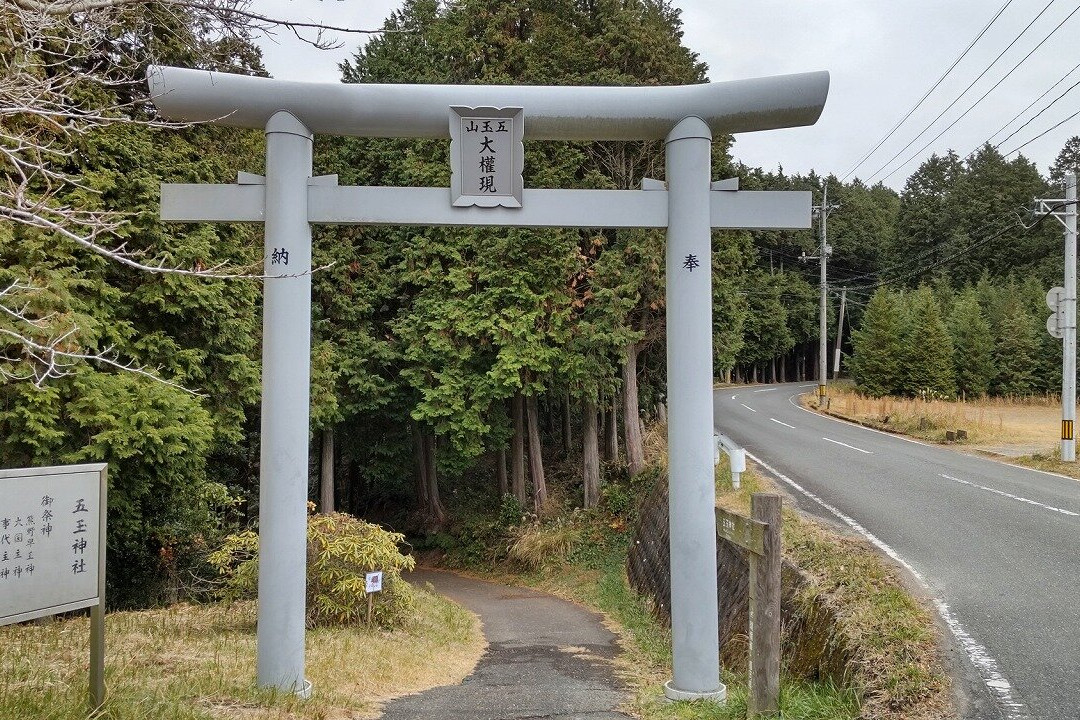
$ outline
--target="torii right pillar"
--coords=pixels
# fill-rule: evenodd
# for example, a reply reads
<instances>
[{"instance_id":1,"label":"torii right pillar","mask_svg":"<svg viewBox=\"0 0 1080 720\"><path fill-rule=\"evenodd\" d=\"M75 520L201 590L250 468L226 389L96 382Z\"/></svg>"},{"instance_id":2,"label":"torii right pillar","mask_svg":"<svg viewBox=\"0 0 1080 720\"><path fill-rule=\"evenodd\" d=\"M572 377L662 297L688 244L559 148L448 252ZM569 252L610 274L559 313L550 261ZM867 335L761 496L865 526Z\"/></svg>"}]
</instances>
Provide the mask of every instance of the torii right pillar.
<instances>
[{"instance_id":1,"label":"torii right pillar","mask_svg":"<svg viewBox=\"0 0 1080 720\"><path fill-rule=\"evenodd\" d=\"M712 132L706 123L695 116L681 120L666 137L666 172L668 195L668 222L666 256L666 287L669 489L669 510L673 679L665 684L665 695L672 700L709 699L724 701L727 692L719 677L718 614L716 562L715 496L713 446L711 233L710 196Z\"/></svg>"}]
</instances>

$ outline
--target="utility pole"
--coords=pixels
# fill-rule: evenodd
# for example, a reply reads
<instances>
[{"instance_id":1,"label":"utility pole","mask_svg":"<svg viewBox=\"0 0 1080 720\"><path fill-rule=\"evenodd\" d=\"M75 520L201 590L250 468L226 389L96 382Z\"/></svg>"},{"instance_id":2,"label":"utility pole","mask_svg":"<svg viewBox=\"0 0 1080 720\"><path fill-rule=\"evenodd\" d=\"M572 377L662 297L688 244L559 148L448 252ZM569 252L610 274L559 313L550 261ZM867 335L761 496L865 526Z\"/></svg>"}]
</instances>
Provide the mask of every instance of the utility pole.
<instances>
[{"instance_id":1,"label":"utility pole","mask_svg":"<svg viewBox=\"0 0 1080 720\"><path fill-rule=\"evenodd\" d=\"M827 338L827 258L833 250L827 243L827 215L834 208L827 203L827 181L823 190L823 201L821 205L813 207L819 218L819 226L820 242L818 255L812 256L802 255L799 260L806 261L816 259L820 261L820 271L819 290L820 298L819 321L818 386L818 402L820 407L825 405L828 367Z\"/></svg>"},{"instance_id":2,"label":"utility pole","mask_svg":"<svg viewBox=\"0 0 1080 720\"><path fill-rule=\"evenodd\" d=\"M841 352L841 344L846 304L846 288L842 288L838 324L838 328L836 337L834 355L833 376L834 382L838 377L840 368Z\"/></svg>"},{"instance_id":3,"label":"utility pole","mask_svg":"<svg viewBox=\"0 0 1080 720\"><path fill-rule=\"evenodd\" d=\"M1053 287L1047 295L1047 306L1055 312L1047 319L1047 330L1053 337L1063 339L1062 420L1060 457L1062 461L1075 462L1076 378L1077 319L1076 308L1077 236L1077 209L1076 174L1067 174L1065 178L1065 199L1039 199L1035 201L1039 211L1054 216L1065 227L1064 272L1064 287Z\"/></svg>"}]
</instances>

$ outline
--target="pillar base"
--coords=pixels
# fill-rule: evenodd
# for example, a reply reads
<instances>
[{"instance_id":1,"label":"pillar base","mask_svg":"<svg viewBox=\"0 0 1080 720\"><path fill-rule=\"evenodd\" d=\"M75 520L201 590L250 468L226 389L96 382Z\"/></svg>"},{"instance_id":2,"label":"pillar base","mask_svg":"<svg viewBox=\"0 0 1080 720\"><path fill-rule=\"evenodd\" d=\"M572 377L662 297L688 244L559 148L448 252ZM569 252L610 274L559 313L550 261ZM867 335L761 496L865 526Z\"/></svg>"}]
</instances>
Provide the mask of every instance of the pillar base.
<instances>
[{"instance_id":1,"label":"pillar base","mask_svg":"<svg viewBox=\"0 0 1080 720\"><path fill-rule=\"evenodd\" d=\"M681 690L674 687L673 681L669 680L664 685L664 694L667 699L673 701L707 700L721 704L725 703L726 699L726 686L720 682L717 690L709 692L700 692Z\"/></svg>"},{"instance_id":2,"label":"pillar base","mask_svg":"<svg viewBox=\"0 0 1080 720\"><path fill-rule=\"evenodd\" d=\"M288 689L270 684L266 685L258 685L259 689L266 690L285 695L293 695L304 700L310 699L313 691L313 683L309 680L305 679L299 684L299 688L295 685Z\"/></svg>"}]
</instances>

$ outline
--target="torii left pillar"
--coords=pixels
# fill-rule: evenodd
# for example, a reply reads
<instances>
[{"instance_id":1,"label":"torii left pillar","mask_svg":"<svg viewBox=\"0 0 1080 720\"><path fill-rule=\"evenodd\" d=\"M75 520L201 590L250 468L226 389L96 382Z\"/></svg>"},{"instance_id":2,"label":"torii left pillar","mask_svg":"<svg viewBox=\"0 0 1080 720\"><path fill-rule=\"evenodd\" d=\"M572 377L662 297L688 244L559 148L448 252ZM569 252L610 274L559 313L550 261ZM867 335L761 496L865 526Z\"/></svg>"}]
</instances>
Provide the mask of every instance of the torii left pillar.
<instances>
[{"instance_id":1,"label":"torii left pillar","mask_svg":"<svg viewBox=\"0 0 1080 720\"><path fill-rule=\"evenodd\" d=\"M304 678L307 519L311 320L311 233L308 217L308 186L312 171L312 132L292 114L279 110L266 122L266 155L264 257L264 292L259 524L260 530L258 588L259 608L257 628L257 685L307 697L312 686Z\"/></svg>"}]
</instances>

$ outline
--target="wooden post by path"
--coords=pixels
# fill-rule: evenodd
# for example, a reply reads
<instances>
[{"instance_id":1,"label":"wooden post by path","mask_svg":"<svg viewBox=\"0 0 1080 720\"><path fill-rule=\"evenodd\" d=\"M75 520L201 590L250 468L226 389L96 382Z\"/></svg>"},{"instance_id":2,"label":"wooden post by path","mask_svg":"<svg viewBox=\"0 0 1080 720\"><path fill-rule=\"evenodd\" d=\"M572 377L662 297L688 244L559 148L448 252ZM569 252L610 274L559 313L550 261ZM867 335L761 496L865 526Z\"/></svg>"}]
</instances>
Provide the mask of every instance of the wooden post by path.
<instances>
[{"instance_id":1,"label":"wooden post by path","mask_svg":"<svg viewBox=\"0 0 1080 720\"><path fill-rule=\"evenodd\" d=\"M778 713L780 650L781 540L781 496L774 494L754 493L751 502L751 519L767 524L764 534L761 554L750 552L750 692L748 700L748 713L749 717Z\"/></svg>"}]
</instances>

